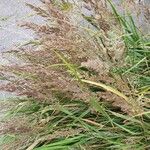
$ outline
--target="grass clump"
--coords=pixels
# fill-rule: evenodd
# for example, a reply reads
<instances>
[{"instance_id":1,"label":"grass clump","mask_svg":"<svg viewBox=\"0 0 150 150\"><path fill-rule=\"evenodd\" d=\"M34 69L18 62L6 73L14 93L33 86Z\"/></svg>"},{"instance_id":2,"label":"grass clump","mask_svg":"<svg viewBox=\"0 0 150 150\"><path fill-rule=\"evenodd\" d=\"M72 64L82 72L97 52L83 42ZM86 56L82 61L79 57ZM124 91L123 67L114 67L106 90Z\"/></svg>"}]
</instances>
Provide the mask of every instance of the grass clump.
<instances>
[{"instance_id":1,"label":"grass clump","mask_svg":"<svg viewBox=\"0 0 150 150\"><path fill-rule=\"evenodd\" d=\"M18 49L13 50L9 53L13 54L26 63L18 64L18 63L6 66L0 66L1 78L10 81L1 85L0 89L6 91L15 92L20 96L26 96L20 100L9 116L14 119L17 124L12 126L11 130L7 131L5 135L15 135L15 139L11 146L9 143L2 145L2 149L7 149L48 150L71 150L75 149L84 150L116 149L120 150L133 149L149 149L149 136L150 132L149 119L149 83L141 78L142 72L149 81L148 71L149 65L149 55L147 55L149 48L148 40L139 34L131 16L127 19L119 15L112 3L108 1L112 8L113 12L108 11L106 4L101 1L99 3L95 0L85 0L82 7L74 3L69 3L65 1L45 2L45 8L41 8L28 4L27 5L47 20L46 25L40 25L28 22L21 25L24 27L34 30L37 35L37 39L32 41ZM86 12L90 9L92 15L87 15L82 9L84 5ZM80 13L77 17L78 11Z\"/></svg>"}]
</instances>

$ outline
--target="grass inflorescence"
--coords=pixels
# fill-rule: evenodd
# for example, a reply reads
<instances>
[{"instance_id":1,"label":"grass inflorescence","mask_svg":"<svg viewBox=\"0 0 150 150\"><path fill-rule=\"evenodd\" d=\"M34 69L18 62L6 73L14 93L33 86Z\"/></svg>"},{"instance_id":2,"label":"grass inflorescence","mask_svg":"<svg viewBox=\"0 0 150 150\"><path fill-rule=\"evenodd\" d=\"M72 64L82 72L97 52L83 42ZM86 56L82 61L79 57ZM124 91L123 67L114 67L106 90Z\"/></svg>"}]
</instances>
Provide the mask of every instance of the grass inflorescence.
<instances>
[{"instance_id":1,"label":"grass inflorescence","mask_svg":"<svg viewBox=\"0 0 150 150\"><path fill-rule=\"evenodd\" d=\"M58 1L44 2L45 8L41 8L26 4L37 13L47 20L46 24L40 25L28 22L21 25L24 27L34 30L37 35L36 41L32 41L18 49L13 50L8 52L16 56L24 62L23 64L14 64L0 67L0 78L8 81L0 86L1 90L13 92L20 96L12 110L6 116L1 125L2 129L0 132L0 143L1 149L5 149L50 150L101 150L105 149L112 150L123 150L130 149L141 150L150 148L149 143L150 127L149 94L150 90L149 65L150 61L149 50L149 39L141 34L135 24L131 15L125 17L120 15L110 0L107 4L102 1L98 2L95 0L84 0L82 7L75 2L71 3L67 1L62 0ZM84 5L86 11L91 11L92 15L88 15L81 9ZM107 10L107 5L111 5L112 11ZM77 18L76 23L73 19Z\"/></svg>"}]
</instances>

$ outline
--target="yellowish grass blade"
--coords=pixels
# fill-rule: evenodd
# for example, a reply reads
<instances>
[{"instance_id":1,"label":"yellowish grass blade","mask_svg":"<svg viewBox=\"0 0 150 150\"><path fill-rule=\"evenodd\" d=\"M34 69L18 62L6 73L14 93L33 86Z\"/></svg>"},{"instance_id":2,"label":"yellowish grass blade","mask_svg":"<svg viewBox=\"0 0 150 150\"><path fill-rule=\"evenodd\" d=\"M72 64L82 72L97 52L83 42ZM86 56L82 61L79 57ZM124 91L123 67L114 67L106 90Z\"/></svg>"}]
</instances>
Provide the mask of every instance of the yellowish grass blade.
<instances>
[{"instance_id":1,"label":"yellowish grass blade","mask_svg":"<svg viewBox=\"0 0 150 150\"><path fill-rule=\"evenodd\" d=\"M129 98L122 93L120 92L116 89L107 85L103 84L104 83L99 83L87 80L82 79L82 82L93 85L104 88L104 89L113 93L123 98L126 102L130 103Z\"/></svg>"}]
</instances>

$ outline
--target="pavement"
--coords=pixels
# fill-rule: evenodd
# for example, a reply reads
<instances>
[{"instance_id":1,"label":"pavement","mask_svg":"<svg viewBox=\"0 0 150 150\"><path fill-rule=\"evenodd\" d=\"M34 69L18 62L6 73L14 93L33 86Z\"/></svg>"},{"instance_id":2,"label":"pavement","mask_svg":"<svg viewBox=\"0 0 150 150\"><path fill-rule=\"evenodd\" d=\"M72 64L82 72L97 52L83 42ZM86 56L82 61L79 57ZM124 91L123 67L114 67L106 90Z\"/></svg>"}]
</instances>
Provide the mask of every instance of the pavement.
<instances>
[{"instance_id":1,"label":"pavement","mask_svg":"<svg viewBox=\"0 0 150 150\"><path fill-rule=\"evenodd\" d=\"M27 40L35 38L34 37L32 32L19 27L17 24L22 23L20 22L26 21L41 22L39 18L41 17L33 16L35 12L31 12L33 11L25 5L25 1L26 3L30 3L34 5L40 5L40 1L38 0L0 0L0 52L5 50L11 47L12 45L23 42Z\"/></svg>"}]
</instances>

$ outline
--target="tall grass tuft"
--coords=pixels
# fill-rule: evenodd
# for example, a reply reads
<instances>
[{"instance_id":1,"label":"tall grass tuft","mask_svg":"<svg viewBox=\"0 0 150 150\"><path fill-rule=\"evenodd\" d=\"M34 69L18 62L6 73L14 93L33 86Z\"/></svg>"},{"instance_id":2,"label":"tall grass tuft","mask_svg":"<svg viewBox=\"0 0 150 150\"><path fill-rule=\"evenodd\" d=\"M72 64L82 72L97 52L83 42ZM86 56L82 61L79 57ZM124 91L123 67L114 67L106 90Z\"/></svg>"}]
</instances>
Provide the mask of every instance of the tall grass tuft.
<instances>
[{"instance_id":1,"label":"tall grass tuft","mask_svg":"<svg viewBox=\"0 0 150 150\"><path fill-rule=\"evenodd\" d=\"M45 18L46 22L43 26L29 22L23 23L21 26L35 31L37 38L18 49L14 49L9 52L17 57L24 62L0 67L0 77L8 81L0 85L0 90L13 92L22 97L8 116L14 119L17 124L17 131L15 123L5 134L11 140L15 142L3 142L2 149L53 150L71 150L75 149L84 150L117 149L115 150L137 149L141 150L145 149L149 149L149 136L150 132L149 119L149 84L147 84L149 69L149 41L139 33L131 16L128 19L121 16L117 11L111 1L108 1L113 11L109 11L107 7L108 3L104 1L90 0L84 0L82 4L61 0L59 1L47 1L43 2L44 8L40 8L30 4L26 4L39 15ZM92 15L86 14L89 10ZM3 135L0 139L4 140Z\"/></svg>"}]
</instances>

